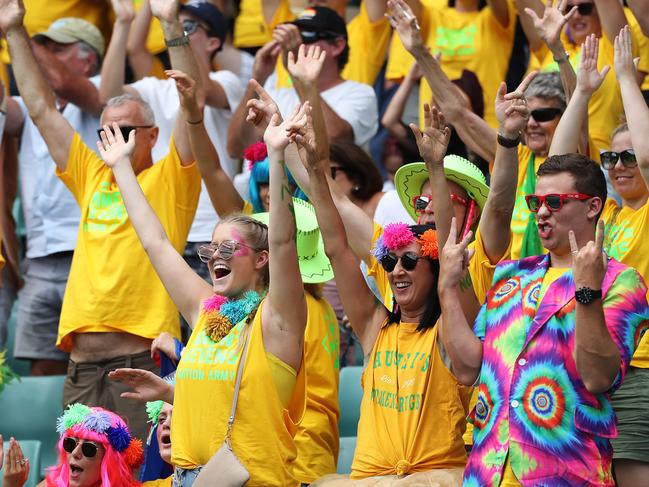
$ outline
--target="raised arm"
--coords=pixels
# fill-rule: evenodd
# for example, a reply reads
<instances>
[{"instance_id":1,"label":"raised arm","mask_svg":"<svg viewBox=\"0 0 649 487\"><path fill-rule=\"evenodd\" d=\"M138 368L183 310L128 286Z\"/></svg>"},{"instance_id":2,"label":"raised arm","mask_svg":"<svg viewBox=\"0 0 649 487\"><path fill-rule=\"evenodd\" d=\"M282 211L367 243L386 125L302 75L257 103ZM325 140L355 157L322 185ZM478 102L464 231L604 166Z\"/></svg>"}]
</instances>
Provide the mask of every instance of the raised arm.
<instances>
[{"instance_id":1,"label":"raised arm","mask_svg":"<svg viewBox=\"0 0 649 487\"><path fill-rule=\"evenodd\" d=\"M203 111L196 99L195 82L182 72L174 70L170 70L165 73L175 81L179 94L181 105L187 115L186 126L191 149L200 171L211 201L218 215L224 217L232 213L241 211L243 207L243 201L228 175L221 166L219 157L206 131L203 121Z\"/></svg>"},{"instance_id":2,"label":"raised arm","mask_svg":"<svg viewBox=\"0 0 649 487\"><path fill-rule=\"evenodd\" d=\"M138 80L147 76L151 73L154 63L154 57L147 49L146 44L152 19L153 17L151 12L149 0L142 0L140 8L137 12L128 38L127 51L129 63L133 71L134 79Z\"/></svg>"},{"instance_id":3,"label":"raised arm","mask_svg":"<svg viewBox=\"0 0 649 487\"><path fill-rule=\"evenodd\" d=\"M300 149L300 155L309 175L310 185L310 199L315 208L320 230L323 238L325 251L333 267L337 286L344 310L354 331L358 337L365 356L371 352L382 322L385 318L386 312L378 303L365 281L359 266L359 261L350 246L342 219L333 201L327 180L326 165L319 162L316 140L327 136L317 138L315 132L311 117L306 122L300 129L295 139Z\"/></svg>"},{"instance_id":4,"label":"raised arm","mask_svg":"<svg viewBox=\"0 0 649 487\"><path fill-rule=\"evenodd\" d=\"M515 19L510 19L508 6L507 4L508 0L487 0L487 5L491 10L494 16L503 27L507 27L509 23L515 21Z\"/></svg>"},{"instance_id":5,"label":"raised arm","mask_svg":"<svg viewBox=\"0 0 649 487\"><path fill-rule=\"evenodd\" d=\"M641 174L646 184L649 184L649 109L644 101L641 91L635 80L635 68L633 60L631 35L629 27L625 25L615 40L615 71L621 91L624 108L633 147Z\"/></svg>"},{"instance_id":6,"label":"raised arm","mask_svg":"<svg viewBox=\"0 0 649 487\"><path fill-rule=\"evenodd\" d=\"M627 4L632 11L641 28L644 35L649 37L649 3L645 0L627 0Z\"/></svg>"},{"instance_id":7,"label":"raised arm","mask_svg":"<svg viewBox=\"0 0 649 487\"><path fill-rule=\"evenodd\" d=\"M35 123L47 145L51 156L61 171L65 171L70 148L74 135L74 130L57 109L54 95L40 69L32 52L29 39L23 24L25 11L22 0L0 0L0 31L5 33L11 57L13 61L12 67L18 88L29 111L29 115Z\"/></svg>"},{"instance_id":8,"label":"raised arm","mask_svg":"<svg viewBox=\"0 0 649 487\"><path fill-rule=\"evenodd\" d=\"M594 0L594 3L597 10L602 29L602 34L606 36L609 40L612 43L622 28L628 24L623 8L619 0Z\"/></svg>"},{"instance_id":9,"label":"raised arm","mask_svg":"<svg viewBox=\"0 0 649 487\"><path fill-rule=\"evenodd\" d=\"M402 142L408 138L407 129L402 122L403 114L408 100L412 91L418 84L421 77L421 70L418 64L415 62L394 94L387 107L381 120L381 123L393 137Z\"/></svg>"},{"instance_id":10,"label":"raised arm","mask_svg":"<svg viewBox=\"0 0 649 487\"><path fill-rule=\"evenodd\" d=\"M128 143L124 141L117 124L113 123L112 128L105 124L101 139L97 144L101 155L107 166L111 167L131 222L155 270L176 306L192 329L197 321L201 302L212 295L212 288L193 271L171 244L160 221L148 202L137 180L130 161L135 145L134 130L130 134Z\"/></svg>"},{"instance_id":11,"label":"raised arm","mask_svg":"<svg viewBox=\"0 0 649 487\"><path fill-rule=\"evenodd\" d=\"M474 333L463 312L459 297L459 284L468 269L468 263L474 251L467 248L472 235L470 231L459 243L455 243L458 235L456 221L453 217L448 239L441 253L438 289L442 310L442 318L440 322L440 337L451 362L451 370L461 383L468 385L474 384L481 368L483 347L482 343Z\"/></svg>"},{"instance_id":12,"label":"raised arm","mask_svg":"<svg viewBox=\"0 0 649 487\"><path fill-rule=\"evenodd\" d=\"M593 93L601 86L610 68L607 64L600 73L597 68L599 41L592 33L583 44L577 77L577 87L564 112L555 131L549 152L550 155L570 153L581 151L586 152L588 147L588 105Z\"/></svg>"},{"instance_id":13,"label":"raised arm","mask_svg":"<svg viewBox=\"0 0 649 487\"><path fill-rule=\"evenodd\" d=\"M287 129L288 124L305 117L309 108L308 104L304 104L286 121L279 124L279 116L273 116L264 134L264 140L268 148L270 188L269 240L269 264L270 280L267 303L262 312L262 323L266 350L298 370L301 363L307 312L304 290L297 259L295 212L285 169L284 152L289 142Z\"/></svg>"}]
</instances>

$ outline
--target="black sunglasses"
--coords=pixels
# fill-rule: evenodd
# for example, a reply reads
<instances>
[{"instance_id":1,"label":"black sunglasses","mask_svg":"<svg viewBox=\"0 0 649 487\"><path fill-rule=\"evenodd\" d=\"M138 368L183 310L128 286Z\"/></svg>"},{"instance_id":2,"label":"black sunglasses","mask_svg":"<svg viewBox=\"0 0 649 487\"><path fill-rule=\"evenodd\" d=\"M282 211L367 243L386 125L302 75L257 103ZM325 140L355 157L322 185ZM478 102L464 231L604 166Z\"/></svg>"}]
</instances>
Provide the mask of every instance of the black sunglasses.
<instances>
[{"instance_id":1,"label":"black sunglasses","mask_svg":"<svg viewBox=\"0 0 649 487\"><path fill-rule=\"evenodd\" d=\"M420 256L413 252L407 252L400 257L399 257L391 253L382 258L380 262L383 268L388 272L392 272L396 266L400 259L401 261L401 265L405 271L411 271L415 268L417 264L420 259L424 259L427 257Z\"/></svg>"},{"instance_id":2,"label":"black sunglasses","mask_svg":"<svg viewBox=\"0 0 649 487\"><path fill-rule=\"evenodd\" d=\"M128 141L129 135L132 130L136 130L142 128L153 128L153 125L146 125L144 126L141 125L137 126L120 126L119 129L123 137L124 141ZM101 136L104 131L104 129L102 128L97 130L98 137L101 141Z\"/></svg>"},{"instance_id":3,"label":"black sunglasses","mask_svg":"<svg viewBox=\"0 0 649 487\"><path fill-rule=\"evenodd\" d=\"M81 450L83 455L88 458L92 458L96 455L98 450L98 446L93 443L87 442L83 442L81 445ZM69 437L64 438L62 446L65 451L70 454L75 450L79 442L76 438Z\"/></svg>"},{"instance_id":4,"label":"black sunglasses","mask_svg":"<svg viewBox=\"0 0 649 487\"><path fill-rule=\"evenodd\" d=\"M549 108L541 108L535 109L530 111L530 115L533 117L536 122L547 122L554 119L559 116L564 112L561 109L548 107Z\"/></svg>"},{"instance_id":5,"label":"black sunglasses","mask_svg":"<svg viewBox=\"0 0 649 487\"><path fill-rule=\"evenodd\" d=\"M190 19L186 19L182 21L182 27L184 31L187 36L191 35L196 32L199 28L203 28L207 34L211 37L217 37L211 30L201 23L199 21Z\"/></svg>"},{"instance_id":6,"label":"black sunglasses","mask_svg":"<svg viewBox=\"0 0 649 487\"><path fill-rule=\"evenodd\" d=\"M329 31L316 31L300 30L301 37L304 44L311 44L316 42L320 40L332 40L340 36L339 35Z\"/></svg>"},{"instance_id":7,"label":"black sunglasses","mask_svg":"<svg viewBox=\"0 0 649 487\"><path fill-rule=\"evenodd\" d=\"M576 6L577 8L578 13L582 16L588 16L592 14L594 8L594 4L592 3L584 3L575 5L571 4L567 4L566 12L569 12L572 8Z\"/></svg>"},{"instance_id":8,"label":"black sunglasses","mask_svg":"<svg viewBox=\"0 0 649 487\"><path fill-rule=\"evenodd\" d=\"M608 151L602 151L600 154L601 163L603 168L608 170L613 169L619 159L625 167L630 168L637 166L637 162L634 150L632 149L628 149L620 152Z\"/></svg>"}]
</instances>

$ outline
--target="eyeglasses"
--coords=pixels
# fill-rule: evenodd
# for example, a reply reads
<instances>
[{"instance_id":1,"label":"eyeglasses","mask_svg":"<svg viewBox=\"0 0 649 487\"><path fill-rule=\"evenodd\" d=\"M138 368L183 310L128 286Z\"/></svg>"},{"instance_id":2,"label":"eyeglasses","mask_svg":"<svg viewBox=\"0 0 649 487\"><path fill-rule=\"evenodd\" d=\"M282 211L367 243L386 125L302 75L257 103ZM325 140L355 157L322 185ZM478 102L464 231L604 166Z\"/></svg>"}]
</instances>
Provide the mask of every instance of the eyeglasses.
<instances>
[{"instance_id":1,"label":"eyeglasses","mask_svg":"<svg viewBox=\"0 0 649 487\"><path fill-rule=\"evenodd\" d=\"M425 259L428 257L420 256L413 252L407 252L400 257L399 257L391 253L382 258L380 262L383 268L388 272L392 272L400 259L402 268L407 271L412 271L416 267L419 260L421 259Z\"/></svg>"},{"instance_id":2,"label":"eyeglasses","mask_svg":"<svg viewBox=\"0 0 649 487\"><path fill-rule=\"evenodd\" d=\"M217 250L221 259L228 261L233 257L235 252L242 246L249 248L255 251L259 251L260 250L243 243L230 240L226 240L218 244L206 244L199 246L197 253L201 261L205 263L209 263Z\"/></svg>"},{"instance_id":3,"label":"eyeglasses","mask_svg":"<svg viewBox=\"0 0 649 487\"><path fill-rule=\"evenodd\" d=\"M546 107L548 108L540 108L529 111L532 118L533 117L536 122L547 122L552 120L561 115L564 112L558 108Z\"/></svg>"},{"instance_id":4,"label":"eyeglasses","mask_svg":"<svg viewBox=\"0 0 649 487\"><path fill-rule=\"evenodd\" d=\"M194 34L199 28L203 28L207 34L211 37L217 36L209 29L204 25L199 22L200 21L190 19L186 19L182 21L182 27L184 31L187 36Z\"/></svg>"},{"instance_id":5,"label":"eyeglasses","mask_svg":"<svg viewBox=\"0 0 649 487\"><path fill-rule=\"evenodd\" d=\"M568 4L567 7L566 12L569 12L572 8L576 6L577 8L578 13L582 16L588 16L592 14L594 8L594 4L592 3L583 3L581 4L573 5L575 4Z\"/></svg>"},{"instance_id":6,"label":"eyeglasses","mask_svg":"<svg viewBox=\"0 0 649 487\"><path fill-rule=\"evenodd\" d=\"M301 37L304 44L311 44L316 42L320 40L331 40L340 36L335 33L328 31L316 31L300 30Z\"/></svg>"},{"instance_id":7,"label":"eyeglasses","mask_svg":"<svg viewBox=\"0 0 649 487\"><path fill-rule=\"evenodd\" d=\"M141 125L137 126L120 126L119 129L123 137L124 141L128 141L129 135L131 131L143 128L153 128L153 125L147 125L145 126ZM105 129L102 128L97 130L98 138L101 139L101 136Z\"/></svg>"},{"instance_id":8,"label":"eyeglasses","mask_svg":"<svg viewBox=\"0 0 649 487\"><path fill-rule=\"evenodd\" d=\"M619 159L625 167L630 168L637 166L637 162L634 150L632 149L628 149L620 152L608 151L602 151L600 154L601 163L603 168L608 170L613 169Z\"/></svg>"},{"instance_id":9,"label":"eyeglasses","mask_svg":"<svg viewBox=\"0 0 649 487\"><path fill-rule=\"evenodd\" d=\"M583 201L594 197L593 196L580 193L570 193L566 194L554 194L538 195L534 194L526 195L525 197L529 210L535 213L539 211L542 205L545 204L549 211L554 212L559 211L568 200L576 200Z\"/></svg>"},{"instance_id":10,"label":"eyeglasses","mask_svg":"<svg viewBox=\"0 0 649 487\"><path fill-rule=\"evenodd\" d=\"M412 197L412 203L416 213L424 212L432 200L432 195L423 194ZM468 200L451 192L451 200L460 204L464 206L468 206Z\"/></svg>"},{"instance_id":11,"label":"eyeglasses","mask_svg":"<svg viewBox=\"0 0 649 487\"><path fill-rule=\"evenodd\" d=\"M85 441L81 443L81 450L83 455L88 458L93 458L97 453L99 447L95 444L90 442ZM70 437L66 437L63 441L62 446L65 451L70 454L75 450L80 440Z\"/></svg>"}]
</instances>

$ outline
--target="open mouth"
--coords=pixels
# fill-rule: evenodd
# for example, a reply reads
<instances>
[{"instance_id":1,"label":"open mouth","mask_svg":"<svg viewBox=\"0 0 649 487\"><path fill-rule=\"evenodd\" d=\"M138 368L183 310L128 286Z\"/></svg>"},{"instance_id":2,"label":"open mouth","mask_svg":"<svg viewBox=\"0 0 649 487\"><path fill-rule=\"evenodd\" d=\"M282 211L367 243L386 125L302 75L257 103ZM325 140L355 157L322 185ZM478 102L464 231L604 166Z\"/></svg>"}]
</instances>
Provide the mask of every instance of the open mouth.
<instances>
[{"instance_id":1,"label":"open mouth","mask_svg":"<svg viewBox=\"0 0 649 487\"><path fill-rule=\"evenodd\" d=\"M83 471L83 469L77 465L73 464L70 464L71 477L78 477Z\"/></svg>"},{"instance_id":2,"label":"open mouth","mask_svg":"<svg viewBox=\"0 0 649 487\"><path fill-rule=\"evenodd\" d=\"M217 280L225 277L231 273L231 269L230 268L223 264L215 264L213 268L215 279Z\"/></svg>"},{"instance_id":3,"label":"open mouth","mask_svg":"<svg viewBox=\"0 0 649 487\"><path fill-rule=\"evenodd\" d=\"M170 435L166 434L164 435L162 435L160 439L162 445L167 445L171 444Z\"/></svg>"},{"instance_id":4,"label":"open mouth","mask_svg":"<svg viewBox=\"0 0 649 487\"><path fill-rule=\"evenodd\" d=\"M411 286L412 283L408 282L396 282L395 285L396 288L400 290L405 289Z\"/></svg>"},{"instance_id":5,"label":"open mouth","mask_svg":"<svg viewBox=\"0 0 649 487\"><path fill-rule=\"evenodd\" d=\"M539 223L538 225L538 229L539 237L543 239L547 239L550 235L551 229L550 225L546 223Z\"/></svg>"}]
</instances>

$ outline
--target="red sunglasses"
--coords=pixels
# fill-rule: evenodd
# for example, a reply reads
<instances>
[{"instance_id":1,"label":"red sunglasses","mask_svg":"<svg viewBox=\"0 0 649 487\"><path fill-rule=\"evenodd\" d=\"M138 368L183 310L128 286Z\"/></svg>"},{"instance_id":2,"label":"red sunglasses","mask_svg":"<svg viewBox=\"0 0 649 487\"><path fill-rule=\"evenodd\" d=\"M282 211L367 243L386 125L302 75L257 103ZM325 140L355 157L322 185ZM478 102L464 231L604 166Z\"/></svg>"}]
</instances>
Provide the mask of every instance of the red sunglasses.
<instances>
[{"instance_id":1,"label":"red sunglasses","mask_svg":"<svg viewBox=\"0 0 649 487\"><path fill-rule=\"evenodd\" d=\"M568 193L566 194L550 194L542 195L530 194L525 196L526 202L529 210L535 213L538 212L542 205L545 204L549 211L553 212L561 210L561 209L567 200L576 200L583 201L594 197L593 196L580 193Z\"/></svg>"}]
</instances>

